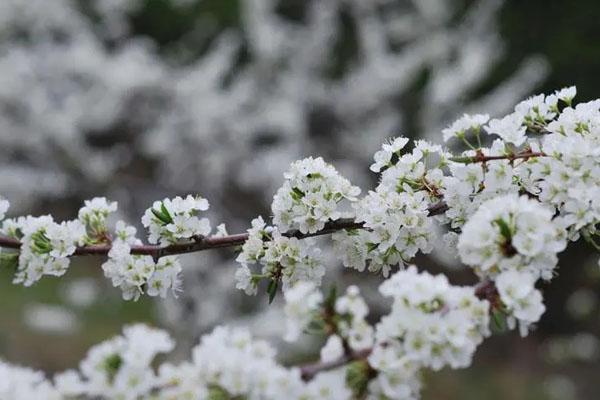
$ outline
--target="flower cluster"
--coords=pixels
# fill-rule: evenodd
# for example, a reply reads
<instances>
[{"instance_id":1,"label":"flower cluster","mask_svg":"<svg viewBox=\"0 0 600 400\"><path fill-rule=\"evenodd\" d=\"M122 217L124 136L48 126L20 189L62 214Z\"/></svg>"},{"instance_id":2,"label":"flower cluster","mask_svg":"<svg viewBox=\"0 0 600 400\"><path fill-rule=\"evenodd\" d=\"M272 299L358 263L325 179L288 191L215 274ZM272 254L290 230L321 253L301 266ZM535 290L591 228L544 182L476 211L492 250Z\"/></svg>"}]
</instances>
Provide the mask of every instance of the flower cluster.
<instances>
[{"instance_id":1,"label":"flower cluster","mask_svg":"<svg viewBox=\"0 0 600 400\"><path fill-rule=\"evenodd\" d=\"M400 399L413 399L419 386L416 372L423 367L438 370L447 365L453 368L463 368L470 365L474 352L485 336L490 335L489 328L488 302L477 298L472 287L458 287L450 285L446 277L442 275L434 276L424 272L419 274L415 266L410 266L407 270L398 272L380 286L380 291L384 296L394 298L390 315L384 316L376 328L377 343L368 359L371 367L380 372L372 385L389 398Z\"/></svg>"},{"instance_id":2,"label":"flower cluster","mask_svg":"<svg viewBox=\"0 0 600 400\"><path fill-rule=\"evenodd\" d=\"M172 290L175 294L180 288L181 283L179 276L182 269L177 256L162 257L156 261L149 255L131 255L131 245L141 245L140 240L135 237L136 230L133 226L128 226L122 221L118 221L115 230L115 237L108 255L109 259L102 265L106 277L110 279L115 287L120 287L124 300L137 299L144 293L154 296L166 297L167 291Z\"/></svg>"},{"instance_id":3,"label":"flower cluster","mask_svg":"<svg viewBox=\"0 0 600 400\"><path fill-rule=\"evenodd\" d=\"M104 196L90 200L86 200L83 207L79 210L78 219L86 226L87 238L86 243L91 244L104 242L108 239L107 219L110 214L117 211L117 203L108 201Z\"/></svg>"},{"instance_id":4,"label":"flower cluster","mask_svg":"<svg viewBox=\"0 0 600 400\"><path fill-rule=\"evenodd\" d=\"M158 379L157 375L153 372L151 365L156 355L169 352L174 348L175 343L166 332L148 327L141 324L124 327L122 336L118 336L94 346L81 363L78 371L71 370L63 372L55 377L55 386L65 398L76 398L80 397L93 398L114 398L133 399L147 397L155 386Z\"/></svg>"},{"instance_id":5,"label":"flower cluster","mask_svg":"<svg viewBox=\"0 0 600 400\"><path fill-rule=\"evenodd\" d=\"M509 193L518 193L519 187L514 182L515 172L511 162L507 160L497 160L485 165L474 163L455 162L451 160L448 164L450 174L443 177L441 190L445 203L448 208L445 215L452 229L460 229L465 223L477 210L484 201ZM495 140L490 148L480 150L482 156L491 155L502 156L511 154L503 140ZM477 154L472 151L463 152L462 156L453 160L469 159Z\"/></svg>"},{"instance_id":6,"label":"flower cluster","mask_svg":"<svg viewBox=\"0 0 600 400\"><path fill-rule=\"evenodd\" d=\"M376 152L373 157L375 162L370 166L370 170L378 173L387 168L393 165L393 158L395 157L399 158L401 154L401 150L405 147L409 140L408 138L402 137L392 138L389 143L385 143L382 145L382 149Z\"/></svg>"},{"instance_id":7,"label":"flower cluster","mask_svg":"<svg viewBox=\"0 0 600 400\"><path fill-rule=\"evenodd\" d=\"M527 327L538 320L544 310L541 295L534 287L536 279L550 280L558 260L557 253L565 249L566 243L566 234L561 225L552 220L553 214L547 207L524 196L504 195L485 202L464 226L458 242L458 250L462 261L473 267L477 274L483 278L495 280L501 299L510 320L515 318L519 320L522 334L527 333Z\"/></svg>"},{"instance_id":8,"label":"flower cluster","mask_svg":"<svg viewBox=\"0 0 600 400\"><path fill-rule=\"evenodd\" d=\"M285 181L282 187L275 194L272 205L273 219L274 224L282 231L287 231L291 229L296 229L303 233L309 232L313 233L323 228L326 222L336 220L342 217L343 213L339 208L339 203L344 200L355 201L360 192L359 188L351 185L349 181L340 175L334 167L326 163L320 157L315 159L310 157L305 159L292 163L290 170L284 174Z\"/></svg>"},{"instance_id":9,"label":"flower cluster","mask_svg":"<svg viewBox=\"0 0 600 400\"><path fill-rule=\"evenodd\" d=\"M521 179L530 193L538 197L541 202L551 205L559 214L559 218L569 231L569 238L576 240L582 232L594 231L594 227L600 220L600 175L597 171L600 167L600 102L594 101L588 103L578 104L575 108L567 107L556 118L544 127L550 133L543 136L540 146L542 151L549 156L536 160L531 160L521 168Z\"/></svg>"},{"instance_id":10,"label":"flower cluster","mask_svg":"<svg viewBox=\"0 0 600 400\"><path fill-rule=\"evenodd\" d=\"M321 308L323 297L321 293L313 283L307 282L298 282L291 288L284 293L284 296L286 304L284 310L286 317L286 332L285 340L292 342L297 340L300 335L310 324L315 318Z\"/></svg>"},{"instance_id":11,"label":"flower cluster","mask_svg":"<svg viewBox=\"0 0 600 400\"><path fill-rule=\"evenodd\" d=\"M160 380L165 383L166 388L160 391L161 398L186 398L192 396L203 398L222 398L287 399L325 400L350 399L351 393L344 384L343 374L335 371L318 374L314 379L307 383L302 382L299 370L295 368L289 369L281 366L275 362L275 350L266 342L253 339L246 329L233 329L225 327L217 327L212 333L203 337L200 344L192 351L192 362L177 366L163 365L160 369ZM169 389L168 383L178 382Z\"/></svg>"},{"instance_id":12,"label":"flower cluster","mask_svg":"<svg viewBox=\"0 0 600 400\"><path fill-rule=\"evenodd\" d=\"M530 273L512 270L501 273L496 279L495 284L497 289L503 306L503 310L506 314L509 328L514 329L518 321L520 336L526 336L532 324L536 323L544 312L545 308L541 292L535 288L535 277Z\"/></svg>"},{"instance_id":13,"label":"flower cluster","mask_svg":"<svg viewBox=\"0 0 600 400\"><path fill-rule=\"evenodd\" d=\"M46 380L42 372L23 367L15 366L7 363L0 360L0 395L0 399L26 400L31 399L64 400L63 398L50 382Z\"/></svg>"},{"instance_id":14,"label":"flower cluster","mask_svg":"<svg viewBox=\"0 0 600 400\"><path fill-rule=\"evenodd\" d=\"M442 130L443 140L446 142L455 137L461 139L465 139L465 135L471 132L478 137L482 130L482 126L488 122L490 118L488 114L479 114L473 115L465 114L448 127Z\"/></svg>"},{"instance_id":15,"label":"flower cluster","mask_svg":"<svg viewBox=\"0 0 600 400\"><path fill-rule=\"evenodd\" d=\"M356 286L349 286L345 294L337 299L335 303L335 312L340 318L336 328L337 333L347 344L350 349L357 351L368 349L373 345L374 335L374 329L366 320L369 310L368 306L360 294L360 289Z\"/></svg>"},{"instance_id":16,"label":"flower cluster","mask_svg":"<svg viewBox=\"0 0 600 400\"><path fill-rule=\"evenodd\" d=\"M366 229L338 232L332 235L336 252L342 257L343 265L363 272L368 264L368 270L375 272L381 271L384 276L388 276L393 265L403 265L415 256L419 250L425 253L431 251L434 234L432 219L428 217L428 204L425 192L417 192L413 193L378 190L370 192L356 204L356 221L363 222Z\"/></svg>"},{"instance_id":17,"label":"flower cluster","mask_svg":"<svg viewBox=\"0 0 600 400\"><path fill-rule=\"evenodd\" d=\"M237 283L236 287L243 290L249 294L256 294L258 282L264 278L270 281L268 291L272 297L280 281L283 285L284 292L298 281L307 281L320 285L325 270L320 259L320 250L313 245L313 241L309 239L300 240L294 237L288 237L283 235L278 228L267 226L261 216L252 221L252 227L248 231L249 236L236 260L241 264L235 275ZM258 264L262 266L260 273L253 273L248 266Z\"/></svg>"},{"instance_id":18,"label":"flower cluster","mask_svg":"<svg viewBox=\"0 0 600 400\"><path fill-rule=\"evenodd\" d=\"M524 196L504 195L492 199L482 204L477 211L464 226L458 242L458 249L461 260L474 268L479 276L493 278L502 272L512 270L529 272L536 278L551 279L558 260L557 256L566 246L564 230L552 220L553 213L545 206Z\"/></svg>"},{"instance_id":19,"label":"flower cluster","mask_svg":"<svg viewBox=\"0 0 600 400\"><path fill-rule=\"evenodd\" d=\"M62 276L67 270L70 264L69 257L74 254L77 246L83 243L85 236L85 226L78 220L56 223L51 216L36 217L28 216L5 220L2 226L2 234L20 240L22 244L18 262L18 268L14 278L14 283L21 283L28 287L39 280L43 275Z\"/></svg>"},{"instance_id":20,"label":"flower cluster","mask_svg":"<svg viewBox=\"0 0 600 400\"><path fill-rule=\"evenodd\" d=\"M374 332L373 328L366 320L369 310L366 303L360 294L359 288L355 286L348 287L345 294L338 298L328 298L324 300L322 295L314 284L299 282L285 293L286 304L284 308L287 328L286 341L296 341L302 332L310 332L310 327L318 327L321 332L328 334L328 342L322 350L322 357L330 361L337 359L343 354L345 345L349 350L360 351L370 348L373 344Z\"/></svg>"},{"instance_id":21,"label":"flower cluster","mask_svg":"<svg viewBox=\"0 0 600 400\"><path fill-rule=\"evenodd\" d=\"M207 200L201 197L188 195L186 198L176 197L172 199L165 198L164 200L154 202L153 206L147 209L142 218L142 223L149 231L148 239L150 243L171 244L182 240L187 241L194 239L198 239L207 236L211 233L211 228L210 221L206 218L199 218L200 212L208 210L209 204Z\"/></svg>"}]
</instances>

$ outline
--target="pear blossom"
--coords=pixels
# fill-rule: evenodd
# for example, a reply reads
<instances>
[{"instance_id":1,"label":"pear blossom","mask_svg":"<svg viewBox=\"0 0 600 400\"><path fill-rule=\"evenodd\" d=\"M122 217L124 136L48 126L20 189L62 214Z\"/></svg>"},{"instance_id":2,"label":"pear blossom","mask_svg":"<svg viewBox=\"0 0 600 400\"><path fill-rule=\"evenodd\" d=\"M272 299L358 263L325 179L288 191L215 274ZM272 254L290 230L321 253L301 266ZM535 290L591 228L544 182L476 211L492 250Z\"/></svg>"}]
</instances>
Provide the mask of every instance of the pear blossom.
<instances>
[{"instance_id":1,"label":"pear blossom","mask_svg":"<svg viewBox=\"0 0 600 400\"><path fill-rule=\"evenodd\" d=\"M108 259L102 266L105 276L112 281L113 286L118 287L122 290L122 295L125 300L137 300L144 293L150 296L158 296L165 298L170 290L175 296L181 289L181 282L180 275L182 268L177 256L166 256L155 261L151 256L131 254L131 246L140 245L141 241L135 237L136 231L134 226L129 226L122 221L118 221L115 228L115 237L108 255Z\"/></svg>"},{"instance_id":2,"label":"pear blossom","mask_svg":"<svg viewBox=\"0 0 600 400\"><path fill-rule=\"evenodd\" d=\"M273 219L274 224L282 231L296 229L303 233L313 233L323 228L326 222L337 220L346 215L339 207L342 201L354 202L360 192L359 188L353 185L345 178L340 175L334 167L328 164L320 157L315 159L310 157L293 163L289 171L284 174L285 181L282 187L275 194L272 205Z\"/></svg>"},{"instance_id":3,"label":"pear blossom","mask_svg":"<svg viewBox=\"0 0 600 400\"><path fill-rule=\"evenodd\" d=\"M503 272L495 279L495 283L506 312L508 315L508 324L513 329L518 321L520 336L527 336L531 325L538 321L545 310L541 292L535 288L535 276L527 272L521 272L513 270Z\"/></svg>"},{"instance_id":4,"label":"pear blossom","mask_svg":"<svg viewBox=\"0 0 600 400\"><path fill-rule=\"evenodd\" d=\"M10 205L8 201L2 198L0 198L0 221L3 220L9 208L9 204Z\"/></svg>"},{"instance_id":5,"label":"pear blossom","mask_svg":"<svg viewBox=\"0 0 600 400\"><path fill-rule=\"evenodd\" d=\"M117 202L109 202L105 197L97 197L90 200L85 200L84 205L78 212L78 218L81 223L85 225L88 237L88 242L92 243L101 242L106 239L107 231L107 227L106 225L108 216L117 211Z\"/></svg>"},{"instance_id":6,"label":"pear blossom","mask_svg":"<svg viewBox=\"0 0 600 400\"><path fill-rule=\"evenodd\" d=\"M565 233L561 226L552 221L552 211L538 202L525 197L510 194L497 197L482 204L477 211L464 226L458 242L458 249L461 260L465 263L472 266L481 277L494 277L503 271L515 270L528 272L537 278L548 280L552 278L558 259L556 255L566 247Z\"/></svg>"},{"instance_id":7,"label":"pear blossom","mask_svg":"<svg viewBox=\"0 0 600 400\"><path fill-rule=\"evenodd\" d=\"M70 263L69 257L74 254L77 246L82 244L85 236L85 228L78 220L56 223L51 216L36 217L28 216L4 221L2 227L3 233L21 241L22 245L19 257L18 268L14 278L14 283L21 283L26 286L30 286L44 275L61 276L67 271Z\"/></svg>"},{"instance_id":8,"label":"pear blossom","mask_svg":"<svg viewBox=\"0 0 600 400\"><path fill-rule=\"evenodd\" d=\"M391 313L383 318L376 328L377 344L385 346L391 344L393 351L402 353L398 357L405 357L416 365L438 370L448 364L453 368L463 368L469 366L475 349L489 333L489 302L476 298L473 287L461 287L451 286L444 275L431 275L425 272L419 273L414 265L405 270L398 272L380 286L380 292L385 296L394 298ZM372 366L377 369L381 362L373 355Z\"/></svg>"},{"instance_id":9,"label":"pear blossom","mask_svg":"<svg viewBox=\"0 0 600 400\"><path fill-rule=\"evenodd\" d=\"M526 141L526 126L524 126L524 115L517 113L513 113L499 119L491 119L485 128L487 133L497 135L504 141L515 145L516 146L520 146Z\"/></svg>"},{"instance_id":10,"label":"pear blossom","mask_svg":"<svg viewBox=\"0 0 600 400\"><path fill-rule=\"evenodd\" d=\"M208 218L199 218L200 212L208 210L209 204L207 200L199 196L194 197L189 195L184 198L178 196L173 199L166 198L161 201L157 201L153 203L152 207L148 208L142 218L142 223L149 231L148 239L150 243L171 244L183 240L189 240L208 236L211 232L211 226Z\"/></svg>"},{"instance_id":11,"label":"pear blossom","mask_svg":"<svg viewBox=\"0 0 600 400\"><path fill-rule=\"evenodd\" d=\"M357 222L364 222L364 227L369 230L351 231L334 235L334 246L343 256L344 266L364 271L366 264L369 270L375 272L381 271L384 276L388 276L392 266L398 265L402 266L412 258L419 250L425 253L431 251L434 234L432 222L428 215L428 208L427 195L423 192L406 192L386 191L382 189L377 191L371 191L355 205Z\"/></svg>"},{"instance_id":12,"label":"pear blossom","mask_svg":"<svg viewBox=\"0 0 600 400\"><path fill-rule=\"evenodd\" d=\"M325 344L320 351L320 358L322 362L332 362L337 360L341 358L344 353L343 342L339 335L334 334L329 336Z\"/></svg>"},{"instance_id":13,"label":"pear blossom","mask_svg":"<svg viewBox=\"0 0 600 400\"><path fill-rule=\"evenodd\" d=\"M399 152L405 147L409 140L408 138L402 137L397 137L392 139L389 143L384 143L381 150L377 151L374 156L374 163L370 166L370 170L374 172L381 172L382 168L390 167L393 155L400 156Z\"/></svg>"},{"instance_id":14,"label":"pear blossom","mask_svg":"<svg viewBox=\"0 0 600 400\"><path fill-rule=\"evenodd\" d=\"M442 130L443 137L444 143L454 137L464 137L465 134L472 131L478 134L484 124L486 124L490 118L488 114L477 114L473 115L465 114L462 117L454 122L448 127Z\"/></svg>"},{"instance_id":15,"label":"pear blossom","mask_svg":"<svg viewBox=\"0 0 600 400\"><path fill-rule=\"evenodd\" d=\"M309 324L315 316L314 314L319 310L323 297L314 284L307 282L298 282L284 293L286 303L284 310L286 317L286 331L285 340L291 342L296 341L302 332Z\"/></svg>"},{"instance_id":16,"label":"pear blossom","mask_svg":"<svg viewBox=\"0 0 600 400\"><path fill-rule=\"evenodd\" d=\"M241 252L236 259L241 265L235 275L236 282L236 288L243 290L248 294L255 294L258 281L263 278L267 278L276 284L281 281L284 292L292 287L296 282L307 281L319 285L325 272L320 256L320 249L314 246L314 241L310 239L301 240L281 234L278 228L268 226L260 216L252 221L252 227L248 231L249 236L243 246ZM260 273L251 271L249 265L261 265Z\"/></svg>"},{"instance_id":17,"label":"pear blossom","mask_svg":"<svg viewBox=\"0 0 600 400\"><path fill-rule=\"evenodd\" d=\"M63 400L61 393L55 388L53 384L46 379L43 372L34 370L29 368L12 365L0 360L0 377L3 377L0 381L0 399L7 399L21 400L36 399Z\"/></svg>"}]
</instances>

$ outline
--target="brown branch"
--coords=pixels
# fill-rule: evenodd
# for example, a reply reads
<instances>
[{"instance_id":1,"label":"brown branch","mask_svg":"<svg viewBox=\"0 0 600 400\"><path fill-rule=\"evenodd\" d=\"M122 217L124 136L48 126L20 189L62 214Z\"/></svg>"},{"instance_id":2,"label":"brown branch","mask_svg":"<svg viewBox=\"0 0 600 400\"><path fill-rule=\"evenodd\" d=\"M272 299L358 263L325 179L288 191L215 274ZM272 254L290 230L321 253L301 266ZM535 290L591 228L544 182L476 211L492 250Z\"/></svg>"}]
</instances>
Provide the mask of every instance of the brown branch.
<instances>
[{"instance_id":1,"label":"brown branch","mask_svg":"<svg viewBox=\"0 0 600 400\"><path fill-rule=\"evenodd\" d=\"M193 242L172 244L167 246L153 245L143 244L145 245L132 246L131 253L138 255L149 255L156 259L166 256L190 253L219 248L241 246L248 238L248 232L224 236L214 236L200 239ZM330 234L337 231L345 229L363 229L363 223L356 222L352 219L339 219L339 220L327 222L324 228L314 233L302 233L296 230L283 233L288 237L294 237L300 239ZM74 255L80 256L87 255L107 255L111 248L111 244L105 244L101 245L89 245L76 248ZM15 249L19 249L21 245L20 241L13 238L0 236L0 247ZM429 215L436 215L444 213L447 209L446 203L439 202L429 206Z\"/></svg>"},{"instance_id":2,"label":"brown branch","mask_svg":"<svg viewBox=\"0 0 600 400\"><path fill-rule=\"evenodd\" d=\"M369 348L367 349L347 354L343 356L337 360L326 362L322 362L310 364L305 365L300 368L302 380L308 381L314 378L318 373L335 369L341 367L354 361L365 360L371 353L373 349Z\"/></svg>"},{"instance_id":3,"label":"brown branch","mask_svg":"<svg viewBox=\"0 0 600 400\"><path fill-rule=\"evenodd\" d=\"M518 159L522 159L526 160L531 158L542 157L548 156L542 152L534 152L527 150L519 153L514 153L503 155L488 156L484 155L481 151L478 151L476 155L472 156L452 157L450 161L467 164L474 163L485 163L489 161L500 160L506 160L513 161Z\"/></svg>"}]
</instances>

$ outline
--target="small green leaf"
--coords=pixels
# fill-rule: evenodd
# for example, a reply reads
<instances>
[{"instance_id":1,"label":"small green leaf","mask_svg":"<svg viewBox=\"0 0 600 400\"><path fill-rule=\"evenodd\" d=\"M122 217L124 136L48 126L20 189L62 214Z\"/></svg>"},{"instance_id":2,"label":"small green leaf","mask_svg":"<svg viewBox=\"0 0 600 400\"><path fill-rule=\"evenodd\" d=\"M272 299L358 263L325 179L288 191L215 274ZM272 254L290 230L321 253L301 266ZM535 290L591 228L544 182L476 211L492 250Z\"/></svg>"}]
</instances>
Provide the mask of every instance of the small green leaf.
<instances>
[{"instance_id":1,"label":"small green leaf","mask_svg":"<svg viewBox=\"0 0 600 400\"><path fill-rule=\"evenodd\" d=\"M172 223L173 221L172 217L169 212L164 203L161 203L161 211L162 213L168 221L167 223Z\"/></svg>"},{"instance_id":2,"label":"small green leaf","mask_svg":"<svg viewBox=\"0 0 600 400\"><path fill-rule=\"evenodd\" d=\"M366 242L368 252L370 252L376 249L379 245L378 243L372 243L368 242L367 244Z\"/></svg>"},{"instance_id":3,"label":"small green leaf","mask_svg":"<svg viewBox=\"0 0 600 400\"><path fill-rule=\"evenodd\" d=\"M300 190L299 188L295 187L291 189L293 190L292 191L291 195L293 199L297 201L303 198L305 194L305 193Z\"/></svg>"},{"instance_id":4,"label":"small green leaf","mask_svg":"<svg viewBox=\"0 0 600 400\"><path fill-rule=\"evenodd\" d=\"M495 331L500 333L505 332L507 328L505 315L502 311L498 310L495 310L492 312L493 328Z\"/></svg>"},{"instance_id":5,"label":"small green leaf","mask_svg":"<svg viewBox=\"0 0 600 400\"><path fill-rule=\"evenodd\" d=\"M170 216L165 216L162 212L155 209L151 209L151 211L156 218L161 222L164 224L169 224L171 221Z\"/></svg>"},{"instance_id":6,"label":"small green leaf","mask_svg":"<svg viewBox=\"0 0 600 400\"><path fill-rule=\"evenodd\" d=\"M501 234L506 240L510 240L512 236L512 233L510 228L506 222L503 219L499 218L493 221L498 225Z\"/></svg>"},{"instance_id":7,"label":"small green leaf","mask_svg":"<svg viewBox=\"0 0 600 400\"><path fill-rule=\"evenodd\" d=\"M277 293L278 285L278 281L273 279L273 280L270 281L268 286L267 288L267 292L269 295L269 303L270 305L273 301Z\"/></svg>"}]
</instances>

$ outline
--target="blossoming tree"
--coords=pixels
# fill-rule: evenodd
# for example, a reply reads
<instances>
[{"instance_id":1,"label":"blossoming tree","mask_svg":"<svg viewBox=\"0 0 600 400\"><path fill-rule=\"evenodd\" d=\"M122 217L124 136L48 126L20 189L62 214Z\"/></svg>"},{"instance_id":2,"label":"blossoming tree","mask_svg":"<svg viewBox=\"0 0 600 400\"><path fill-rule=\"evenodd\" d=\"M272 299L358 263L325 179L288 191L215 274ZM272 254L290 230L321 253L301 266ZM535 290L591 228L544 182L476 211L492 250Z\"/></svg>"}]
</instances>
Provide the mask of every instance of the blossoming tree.
<instances>
[{"instance_id":1,"label":"blossoming tree","mask_svg":"<svg viewBox=\"0 0 600 400\"><path fill-rule=\"evenodd\" d=\"M315 363L291 366L279 365L273 346L253 337L246 328L221 326L201 338L188 362L155 364L155 356L172 351L175 342L166 332L138 324L124 327L123 334L93 347L78 368L47 378L40 372L0 362L0 397L16 399L124 398L189 399L419 399L422 371L469 367L476 350L491 333L493 325L504 325L526 336L545 313L541 283L553 280L559 255L571 241L583 238L600 251L597 227L600 217L600 100L574 105L574 86L546 96L538 95L519 103L512 113L500 119L466 114L443 131L445 141L455 140L466 147L455 154L440 145L398 137L390 140L375 155L371 170L379 175L379 185L365 194L321 158L308 158L292 163L273 199L271 224L259 216L252 221L247 233L229 234L223 223L214 229L205 215L210 202L198 194L153 202L141 219L148 232L148 245L138 239L136 229L125 222L109 223L118 205L102 197L86 201L75 220L56 222L50 215L5 218L10 206L7 200L0 201L2 267L15 269L14 283L29 286L48 275L61 276L68 272L71 258L94 254L108 256L101 269L128 301L145 295L166 297L180 290L180 255L225 247L237 248L239 268L231 272L232 284L252 296L263 292L270 303L280 291L285 301L287 341L296 341L303 334L325 335L327 341ZM387 313L375 324L368 322L369 307L356 286L322 292L321 280L331 266L324 263L314 237L328 235L340 263L359 272L381 274L380 295L393 300ZM453 286L444 275L432 275L410 263L417 253L429 253L438 242L436 236L440 227L444 229L443 240L473 272L478 282L471 286Z\"/></svg>"}]
</instances>

